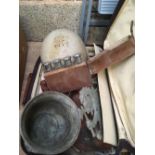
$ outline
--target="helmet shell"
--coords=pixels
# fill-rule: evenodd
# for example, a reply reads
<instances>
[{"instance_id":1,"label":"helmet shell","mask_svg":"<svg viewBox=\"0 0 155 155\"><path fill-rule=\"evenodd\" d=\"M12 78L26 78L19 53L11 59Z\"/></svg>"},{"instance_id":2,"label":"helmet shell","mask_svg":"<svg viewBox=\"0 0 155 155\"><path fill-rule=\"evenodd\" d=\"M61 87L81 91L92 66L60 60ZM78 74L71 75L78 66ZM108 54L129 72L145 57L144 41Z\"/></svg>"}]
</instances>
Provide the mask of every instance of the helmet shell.
<instances>
[{"instance_id":1,"label":"helmet shell","mask_svg":"<svg viewBox=\"0 0 155 155\"><path fill-rule=\"evenodd\" d=\"M63 58L68 56L72 56L76 54L81 54L81 58L83 62L86 58L86 48L83 42L79 36L75 33L69 30L65 29L58 29L54 31L53 31L47 35L48 36L44 39L41 52L41 59L43 63L47 63L52 61L56 59L63 59Z\"/></svg>"}]
</instances>

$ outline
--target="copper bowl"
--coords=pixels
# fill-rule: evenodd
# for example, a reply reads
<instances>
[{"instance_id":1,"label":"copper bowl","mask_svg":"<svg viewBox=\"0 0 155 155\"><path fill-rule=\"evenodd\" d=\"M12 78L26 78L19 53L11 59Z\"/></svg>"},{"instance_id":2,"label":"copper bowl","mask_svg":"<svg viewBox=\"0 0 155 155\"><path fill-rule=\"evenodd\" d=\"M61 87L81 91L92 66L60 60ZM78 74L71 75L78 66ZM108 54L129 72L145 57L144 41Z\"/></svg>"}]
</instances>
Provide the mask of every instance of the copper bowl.
<instances>
[{"instance_id":1,"label":"copper bowl","mask_svg":"<svg viewBox=\"0 0 155 155\"><path fill-rule=\"evenodd\" d=\"M21 122L20 127L21 135L27 148L30 152L35 153L47 155L51 155L61 153L68 149L73 145L77 138L80 130L81 121L80 120L80 114L76 105L69 97L63 94L58 92L50 91L51 92L46 92L33 98L33 99L28 102L21 116Z\"/></svg>"}]
</instances>

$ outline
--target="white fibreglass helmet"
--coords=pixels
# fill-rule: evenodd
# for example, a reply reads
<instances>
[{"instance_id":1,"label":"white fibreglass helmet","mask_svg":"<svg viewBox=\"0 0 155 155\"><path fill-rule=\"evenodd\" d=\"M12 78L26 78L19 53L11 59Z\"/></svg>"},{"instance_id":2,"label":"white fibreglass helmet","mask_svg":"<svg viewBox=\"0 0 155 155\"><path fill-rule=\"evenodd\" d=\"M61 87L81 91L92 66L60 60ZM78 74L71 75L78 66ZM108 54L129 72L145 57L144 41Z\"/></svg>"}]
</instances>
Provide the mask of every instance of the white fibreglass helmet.
<instances>
[{"instance_id":1,"label":"white fibreglass helmet","mask_svg":"<svg viewBox=\"0 0 155 155\"><path fill-rule=\"evenodd\" d=\"M54 31L53 31L47 35L48 36L44 39L41 52L41 59L42 63L48 63L53 61L57 59L62 59L68 56L72 56L78 54L82 55L81 56L82 61L84 61L86 58L86 48L83 42L79 36L75 33L69 30L65 29L58 29Z\"/></svg>"}]
</instances>

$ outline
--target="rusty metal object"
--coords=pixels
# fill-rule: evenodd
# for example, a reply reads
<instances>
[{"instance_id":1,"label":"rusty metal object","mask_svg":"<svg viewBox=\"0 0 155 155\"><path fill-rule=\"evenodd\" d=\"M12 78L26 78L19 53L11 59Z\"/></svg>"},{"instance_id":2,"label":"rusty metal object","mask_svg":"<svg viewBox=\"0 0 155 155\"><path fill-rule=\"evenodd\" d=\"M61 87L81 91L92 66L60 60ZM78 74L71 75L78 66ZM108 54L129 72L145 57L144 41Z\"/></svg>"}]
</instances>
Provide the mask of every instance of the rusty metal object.
<instances>
[{"instance_id":1,"label":"rusty metal object","mask_svg":"<svg viewBox=\"0 0 155 155\"><path fill-rule=\"evenodd\" d=\"M86 63L84 62L78 65L72 66L68 69L69 68L64 68L57 70L51 72L45 73L44 77L45 79L44 86L47 85L47 89L45 90L53 90L62 92L66 92L70 91L77 90L84 86L91 86L92 84L90 74Z\"/></svg>"},{"instance_id":2,"label":"rusty metal object","mask_svg":"<svg viewBox=\"0 0 155 155\"><path fill-rule=\"evenodd\" d=\"M111 65L118 63L123 60L129 57L134 54L135 50L134 39L131 37L130 36L127 40L120 45L110 50L99 53L98 55L91 58L86 62L80 63L82 64L77 64L77 65L59 69L54 71L49 72L44 74L45 81L49 90L55 90L63 92L67 92L80 89L81 88L87 86L91 86L92 84L91 79L91 75L97 74L99 71L108 67Z\"/></svg>"},{"instance_id":3,"label":"rusty metal object","mask_svg":"<svg viewBox=\"0 0 155 155\"><path fill-rule=\"evenodd\" d=\"M129 37L127 40L118 46L110 50L105 51L100 53L94 57L90 59L87 61L91 74L97 74L99 71L108 67L111 65L116 64L120 62L134 54L135 50L135 46L134 39L133 37Z\"/></svg>"},{"instance_id":4,"label":"rusty metal object","mask_svg":"<svg viewBox=\"0 0 155 155\"><path fill-rule=\"evenodd\" d=\"M46 92L35 97L27 103L27 104L22 114L21 119L20 129L22 138L23 138L26 149L30 152L37 154L51 155L61 153L65 151L71 147L73 145L77 138L80 130L81 120L80 122L80 117L81 117L76 105L75 104L69 97L61 93L57 92Z\"/></svg>"}]
</instances>

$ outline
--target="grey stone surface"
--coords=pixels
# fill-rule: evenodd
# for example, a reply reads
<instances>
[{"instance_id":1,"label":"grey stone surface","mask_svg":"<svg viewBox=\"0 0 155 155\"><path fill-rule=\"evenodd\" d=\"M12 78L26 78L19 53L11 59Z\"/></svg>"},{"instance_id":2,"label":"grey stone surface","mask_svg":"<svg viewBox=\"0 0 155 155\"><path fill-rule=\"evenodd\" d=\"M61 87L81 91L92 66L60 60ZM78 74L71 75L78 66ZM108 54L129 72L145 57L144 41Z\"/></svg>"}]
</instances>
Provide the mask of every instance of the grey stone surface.
<instances>
[{"instance_id":1,"label":"grey stone surface","mask_svg":"<svg viewBox=\"0 0 155 155\"><path fill-rule=\"evenodd\" d=\"M44 28L45 30L45 22L44 7L43 3L40 3L36 5L35 3L20 2L20 23L23 28L23 29L25 32L27 40L31 40L38 41L42 39L45 35Z\"/></svg>"},{"instance_id":2,"label":"grey stone surface","mask_svg":"<svg viewBox=\"0 0 155 155\"><path fill-rule=\"evenodd\" d=\"M42 41L48 33L56 29L61 28L66 28L71 30L77 33L79 33L80 19L82 2L80 1L63 1L59 2L54 0L55 1L49 0L51 1L20 1L20 9L19 13L20 17L20 22L26 34L27 40L30 41Z\"/></svg>"}]
</instances>

